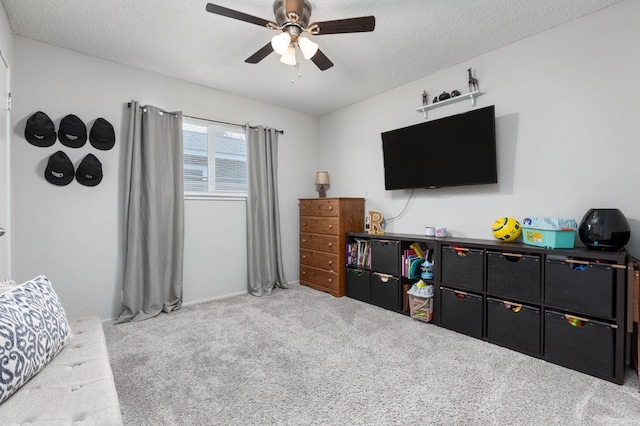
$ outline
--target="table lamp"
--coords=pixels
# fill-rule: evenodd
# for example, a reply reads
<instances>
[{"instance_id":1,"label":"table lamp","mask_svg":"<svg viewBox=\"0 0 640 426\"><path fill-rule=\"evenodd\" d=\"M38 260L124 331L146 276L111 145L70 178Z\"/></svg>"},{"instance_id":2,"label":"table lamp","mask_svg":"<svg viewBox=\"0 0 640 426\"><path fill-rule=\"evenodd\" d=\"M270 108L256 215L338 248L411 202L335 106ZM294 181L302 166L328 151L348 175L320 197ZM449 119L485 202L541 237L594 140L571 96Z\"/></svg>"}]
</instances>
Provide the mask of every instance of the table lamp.
<instances>
[{"instance_id":1,"label":"table lamp","mask_svg":"<svg viewBox=\"0 0 640 426\"><path fill-rule=\"evenodd\" d=\"M329 176L328 172L324 171L320 171L316 173L315 183L318 188L317 187L319 194L319 198L326 198L326 190L325 186L329 186L330 182L329 180Z\"/></svg>"}]
</instances>

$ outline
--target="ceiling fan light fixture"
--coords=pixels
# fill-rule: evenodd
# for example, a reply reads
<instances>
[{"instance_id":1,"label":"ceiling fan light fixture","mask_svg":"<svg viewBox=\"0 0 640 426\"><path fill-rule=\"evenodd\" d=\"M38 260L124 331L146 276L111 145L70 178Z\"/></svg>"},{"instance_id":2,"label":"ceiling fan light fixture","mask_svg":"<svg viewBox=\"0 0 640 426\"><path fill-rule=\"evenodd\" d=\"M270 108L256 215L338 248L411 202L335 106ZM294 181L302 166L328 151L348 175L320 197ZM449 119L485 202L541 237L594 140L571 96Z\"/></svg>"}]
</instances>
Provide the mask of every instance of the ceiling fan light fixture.
<instances>
[{"instance_id":1,"label":"ceiling fan light fixture","mask_svg":"<svg viewBox=\"0 0 640 426\"><path fill-rule=\"evenodd\" d=\"M299 47L302 52L305 59L310 59L317 53L318 49L318 44L312 41L306 37L299 37L298 42Z\"/></svg>"},{"instance_id":2,"label":"ceiling fan light fixture","mask_svg":"<svg viewBox=\"0 0 640 426\"><path fill-rule=\"evenodd\" d=\"M296 58L296 49L299 47L305 59L310 59L322 72L334 66L333 62L319 49L317 44L301 36L304 32L311 36L322 35L369 32L375 30L375 16L365 16L350 18L311 22L311 0L273 0L273 12L274 20L268 20L215 4L207 2L206 11L213 14L242 21L262 27L281 32L276 36L272 37L270 41L245 60L246 63L254 64L258 63L274 52L281 56L281 62L296 66L301 57Z\"/></svg>"},{"instance_id":3,"label":"ceiling fan light fixture","mask_svg":"<svg viewBox=\"0 0 640 426\"><path fill-rule=\"evenodd\" d=\"M296 64L296 57L295 48L293 44L294 43L290 44L285 53L281 55L280 62L290 65L295 66Z\"/></svg>"},{"instance_id":4,"label":"ceiling fan light fixture","mask_svg":"<svg viewBox=\"0 0 640 426\"><path fill-rule=\"evenodd\" d=\"M279 54L282 55L286 53L288 49L291 42L291 35L287 32L282 32L282 33L271 38L271 45L274 51Z\"/></svg>"}]
</instances>

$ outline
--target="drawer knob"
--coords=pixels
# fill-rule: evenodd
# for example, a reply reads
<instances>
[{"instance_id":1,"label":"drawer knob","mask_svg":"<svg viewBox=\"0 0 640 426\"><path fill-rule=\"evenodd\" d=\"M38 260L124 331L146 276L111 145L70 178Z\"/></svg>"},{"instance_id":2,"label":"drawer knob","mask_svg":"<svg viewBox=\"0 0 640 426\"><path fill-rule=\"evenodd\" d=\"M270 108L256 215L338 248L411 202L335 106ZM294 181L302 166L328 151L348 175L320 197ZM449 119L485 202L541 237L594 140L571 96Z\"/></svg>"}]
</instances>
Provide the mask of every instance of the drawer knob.
<instances>
[{"instance_id":1,"label":"drawer knob","mask_svg":"<svg viewBox=\"0 0 640 426\"><path fill-rule=\"evenodd\" d=\"M329 206L329 210L332 211L333 210L333 206Z\"/></svg>"},{"instance_id":2,"label":"drawer knob","mask_svg":"<svg viewBox=\"0 0 640 426\"><path fill-rule=\"evenodd\" d=\"M328 262L331 267L333 265L333 261L330 261Z\"/></svg>"},{"instance_id":3,"label":"drawer knob","mask_svg":"<svg viewBox=\"0 0 640 426\"><path fill-rule=\"evenodd\" d=\"M328 280L329 283L332 283L333 281L332 277L331 279L330 277Z\"/></svg>"},{"instance_id":4,"label":"drawer knob","mask_svg":"<svg viewBox=\"0 0 640 426\"><path fill-rule=\"evenodd\" d=\"M330 224L329 227L329 229L333 229L333 224Z\"/></svg>"},{"instance_id":5,"label":"drawer knob","mask_svg":"<svg viewBox=\"0 0 640 426\"><path fill-rule=\"evenodd\" d=\"M305 259L306 259L306 255L303 255L302 258Z\"/></svg>"},{"instance_id":6,"label":"drawer knob","mask_svg":"<svg viewBox=\"0 0 640 426\"><path fill-rule=\"evenodd\" d=\"M302 206L302 209L303 211L306 210L306 206Z\"/></svg>"},{"instance_id":7,"label":"drawer knob","mask_svg":"<svg viewBox=\"0 0 640 426\"><path fill-rule=\"evenodd\" d=\"M302 273L303 276L307 274L306 273L304 270Z\"/></svg>"},{"instance_id":8,"label":"drawer knob","mask_svg":"<svg viewBox=\"0 0 640 426\"><path fill-rule=\"evenodd\" d=\"M333 247L333 243L329 243L328 245L329 247Z\"/></svg>"},{"instance_id":9,"label":"drawer knob","mask_svg":"<svg viewBox=\"0 0 640 426\"><path fill-rule=\"evenodd\" d=\"M303 222L302 226L305 227L307 226L307 223L305 222Z\"/></svg>"},{"instance_id":10,"label":"drawer knob","mask_svg":"<svg viewBox=\"0 0 640 426\"><path fill-rule=\"evenodd\" d=\"M303 243L307 243L305 242L308 240L304 239L302 241Z\"/></svg>"}]
</instances>

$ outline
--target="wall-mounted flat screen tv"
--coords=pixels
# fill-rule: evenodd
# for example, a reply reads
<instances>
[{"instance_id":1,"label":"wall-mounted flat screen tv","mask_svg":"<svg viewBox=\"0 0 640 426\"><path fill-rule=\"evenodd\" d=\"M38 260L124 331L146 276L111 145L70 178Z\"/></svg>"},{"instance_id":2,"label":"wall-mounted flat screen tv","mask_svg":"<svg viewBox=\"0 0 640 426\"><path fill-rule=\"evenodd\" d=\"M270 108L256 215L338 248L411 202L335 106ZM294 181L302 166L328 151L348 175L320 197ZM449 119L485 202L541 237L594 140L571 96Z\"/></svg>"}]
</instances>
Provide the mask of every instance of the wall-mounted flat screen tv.
<instances>
[{"instance_id":1,"label":"wall-mounted flat screen tv","mask_svg":"<svg viewBox=\"0 0 640 426\"><path fill-rule=\"evenodd\" d=\"M437 188L441 187L497 183L496 139L495 122L495 108L494 105L455 115L381 133L383 154L385 185L386 190L421 188Z\"/></svg>"}]
</instances>

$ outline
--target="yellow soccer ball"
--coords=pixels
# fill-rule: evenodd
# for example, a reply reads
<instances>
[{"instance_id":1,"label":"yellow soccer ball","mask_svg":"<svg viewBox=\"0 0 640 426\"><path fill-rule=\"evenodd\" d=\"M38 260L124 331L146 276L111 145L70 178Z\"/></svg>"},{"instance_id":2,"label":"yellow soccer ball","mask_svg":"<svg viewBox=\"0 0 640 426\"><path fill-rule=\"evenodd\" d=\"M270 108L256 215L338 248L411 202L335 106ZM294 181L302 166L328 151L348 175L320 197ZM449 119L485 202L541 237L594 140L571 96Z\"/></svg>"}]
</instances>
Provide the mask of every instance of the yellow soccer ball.
<instances>
[{"instance_id":1,"label":"yellow soccer ball","mask_svg":"<svg viewBox=\"0 0 640 426\"><path fill-rule=\"evenodd\" d=\"M503 217L498 219L493 223L492 230L494 236L498 239L504 241L511 241L515 240L520 236L522 231L520 223L516 219L507 217Z\"/></svg>"}]
</instances>

